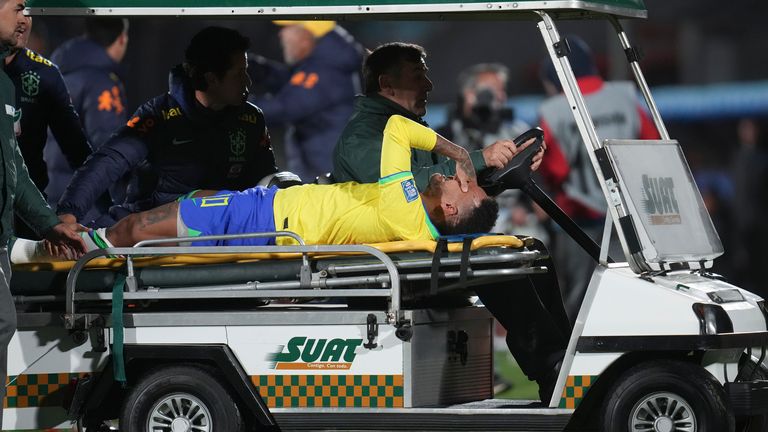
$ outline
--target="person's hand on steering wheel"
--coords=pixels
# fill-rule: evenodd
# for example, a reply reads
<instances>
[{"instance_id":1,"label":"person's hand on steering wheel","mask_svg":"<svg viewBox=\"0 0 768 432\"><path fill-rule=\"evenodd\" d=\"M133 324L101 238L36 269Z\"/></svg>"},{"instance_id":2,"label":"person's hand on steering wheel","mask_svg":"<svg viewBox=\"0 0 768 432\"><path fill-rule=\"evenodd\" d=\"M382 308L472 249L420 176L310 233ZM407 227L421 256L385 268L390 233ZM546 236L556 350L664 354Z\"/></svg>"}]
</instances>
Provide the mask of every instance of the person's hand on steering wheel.
<instances>
[{"instance_id":1,"label":"person's hand on steering wheel","mask_svg":"<svg viewBox=\"0 0 768 432\"><path fill-rule=\"evenodd\" d=\"M543 139L541 142L541 147L539 151L533 156L532 161L530 166L532 172L537 170L541 164L544 156L544 153L547 147L546 143ZM535 138L530 138L521 148L521 149L531 144L535 141Z\"/></svg>"}]
</instances>

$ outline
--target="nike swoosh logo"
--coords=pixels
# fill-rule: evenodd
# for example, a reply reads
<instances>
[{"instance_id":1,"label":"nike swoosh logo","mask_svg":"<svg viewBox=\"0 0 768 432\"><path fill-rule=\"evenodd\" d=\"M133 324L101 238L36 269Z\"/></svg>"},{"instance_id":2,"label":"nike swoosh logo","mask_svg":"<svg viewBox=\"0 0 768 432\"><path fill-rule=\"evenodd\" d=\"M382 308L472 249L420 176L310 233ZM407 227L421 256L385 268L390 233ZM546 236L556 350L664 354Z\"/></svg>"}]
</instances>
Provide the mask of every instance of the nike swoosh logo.
<instances>
[{"instance_id":1,"label":"nike swoosh logo","mask_svg":"<svg viewBox=\"0 0 768 432\"><path fill-rule=\"evenodd\" d=\"M180 140L176 138L173 138L172 143L174 145L179 145L189 143L190 143L194 140L189 139L187 140Z\"/></svg>"}]
</instances>

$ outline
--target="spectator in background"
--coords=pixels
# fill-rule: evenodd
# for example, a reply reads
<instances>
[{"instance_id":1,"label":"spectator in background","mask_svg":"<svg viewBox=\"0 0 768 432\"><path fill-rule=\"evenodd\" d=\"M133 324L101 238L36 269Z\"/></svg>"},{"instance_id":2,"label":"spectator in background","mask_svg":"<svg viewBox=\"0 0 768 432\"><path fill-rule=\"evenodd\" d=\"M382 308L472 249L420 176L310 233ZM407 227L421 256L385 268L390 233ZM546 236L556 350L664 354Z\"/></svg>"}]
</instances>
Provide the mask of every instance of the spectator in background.
<instances>
[{"instance_id":1,"label":"spectator in background","mask_svg":"<svg viewBox=\"0 0 768 432\"><path fill-rule=\"evenodd\" d=\"M332 170L332 150L353 110L353 101L355 94L360 92L359 70L362 60L363 49L348 32L331 21L274 21L282 27L279 34L286 65L253 56L248 67L254 81L266 87L268 94L257 97L253 96L249 99L262 109L270 127L282 125L288 127L285 143L287 169L306 181L312 181L317 176L324 175Z\"/></svg>"},{"instance_id":2,"label":"spectator in background","mask_svg":"<svg viewBox=\"0 0 768 432\"><path fill-rule=\"evenodd\" d=\"M17 116L20 127L17 140L32 180L40 191L44 190L49 182L47 167L43 157L43 152L48 136L49 126L71 170L80 167L91 152L90 147L81 126L78 115L74 108L67 88L58 67L49 60L26 47L31 31L32 17L25 17L26 24L23 28L18 44L5 59L5 70L13 82L16 89ZM22 221L17 218L15 232L19 237L36 238L34 232Z\"/></svg>"},{"instance_id":3,"label":"spectator in background","mask_svg":"<svg viewBox=\"0 0 768 432\"><path fill-rule=\"evenodd\" d=\"M54 51L51 57L52 61L59 66L71 95L73 104L80 117L81 124L94 151L101 147L114 132L127 121L125 90L120 76L121 72L120 64L125 56L128 44L128 23L127 19L108 17L90 17L85 20L85 35L67 41ZM46 190L49 202L53 204L58 201L74 173L67 160L59 150L58 137L52 136L45 148L45 159L48 163L51 182ZM125 185L119 181L117 186L112 188L113 200L120 202ZM106 209L101 208L91 211L90 216L95 216Z\"/></svg>"},{"instance_id":4,"label":"spectator in background","mask_svg":"<svg viewBox=\"0 0 768 432\"><path fill-rule=\"evenodd\" d=\"M553 64L546 59L540 74L548 97L540 107L540 124L544 132L549 151L543 161L539 172L552 193L555 201L588 235L600 243L607 210L605 199L570 107L562 90ZM571 51L568 58L596 128L599 138L656 139L659 135L649 117L638 103L635 86L628 82L605 82L599 75L591 51L584 41L574 36L567 36ZM555 230L553 256L564 293L566 309L572 322L575 320L596 263L585 251L562 230ZM618 248L612 247L611 255L623 254Z\"/></svg>"},{"instance_id":5,"label":"spectator in background","mask_svg":"<svg viewBox=\"0 0 768 432\"><path fill-rule=\"evenodd\" d=\"M741 119L738 124L738 132L739 147L733 161L732 176L734 183L734 198L732 219L733 223L733 247L725 250L730 256L734 279L736 284L757 294L764 298L768 298L768 286L764 283L762 271L768 261L768 250L765 246L768 241L768 225L763 221L768 211L768 174L768 151L764 137L761 133L758 123L753 119Z\"/></svg>"}]
</instances>

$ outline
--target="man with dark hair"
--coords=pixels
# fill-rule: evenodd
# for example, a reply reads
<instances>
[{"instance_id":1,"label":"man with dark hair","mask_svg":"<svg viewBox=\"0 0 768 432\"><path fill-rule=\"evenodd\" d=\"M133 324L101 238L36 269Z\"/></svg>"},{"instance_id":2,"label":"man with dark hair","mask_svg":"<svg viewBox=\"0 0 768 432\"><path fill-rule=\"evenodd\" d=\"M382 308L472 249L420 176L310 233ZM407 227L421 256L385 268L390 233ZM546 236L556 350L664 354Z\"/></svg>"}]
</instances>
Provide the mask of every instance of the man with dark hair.
<instances>
[{"instance_id":1,"label":"man with dark hair","mask_svg":"<svg viewBox=\"0 0 768 432\"><path fill-rule=\"evenodd\" d=\"M128 21L122 18L104 17L88 17L86 22L84 35L68 40L52 53L51 61L58 65L71 95L72 104L79 116L79 120L90 144L94 150L102 146L107 140L127 119L125 89L121 78L122 72L120 65L126 53L128 44ZM57 202L72 177L74 171L80 164L73 167L69 158L62 153L60 146L69 145L66 138L54 135L49 136L44 153L45 159L48 163L48 173L51 180L46 190L49 202L53 204ZM89 214L94 217L101 211L105 211L109 204L108 199ZM112 188L116 199L120 199L122 191L117 188Z\"/></svg>"},{"instance_id":2,"label":"man with dark hair","mask_svg":"<svg viewBox=\"0 0 768 432\"><path fill-rule=\"evenodd\" d=\"M17 133L17 140L32 180L40 191L44 190L49 182L47 166L43 156L43 151L47 141L49 128L59 144L69 166L73 170L81 166L91 152L91 148L81 126L79 117L73 106L69 92L57 65L39 54L27 48L27 44L32 28L32 17L25 17L26 25L22 29L18 46L13 47L10 54L5 59L5 70L16 87L16 101L18 121L20 129ZM15 233L21 237L34 238L33 230L17 217Z\"/></svg>"},{"instance_id":3,"label":"man with dark hair","mask_svg":"<svg viewBox=\"0 0 768 432\"><path fill-rule=\"evenodd\" d=\"M328 185L306 184L285 189L254 187L241 192L219 191L200 191L203 196L173 202L152 210L130 215L108 229L99 229L86 238L90 249L108 246L129 247L142 240L161 238L277 231L277 228L292 231L301 236L307 244L367 244L403 240L434 240L444 233L454 234L487 232L495 221L497 206L478 185L468 153L462 148L446 140L431 130L401 116L391 116L383 132L379 179L377 183L361 184L353 182ZM417 192L410 164L411 148L436 152L457 162L457 175L450 177L434 174L424 192ZM242 245L295 244L292 238L278 237L192 242L196 246L219 245Z\"/></svg>"},{"instance_id":4,"label":"man with dark hair","mask_svg":"<svg viewBox=\"0 0 768 432\"><path fill-rule=\"evenodd\" d=\"M423 48L414 44L396 42L383 45L373 50L363 63L363 76L365 84L365 94L357 97L355 101L355 111L334 148L334 168L332 175L334 181L342 182L346 181L375 182L381 142L381 132L389 117L397 114L426 125L422 118L426 113L427 96L434 86L427 75L426 54ZM431 175L437 173L451 175L454 171L454 163L431 153L415 150L412 156L413 171L419 191L425 188ZM473 164L478 172L488 167L501 168L508 162L517 149L511 140L501 140L483 149L470 152ZM537 167L541 159L539 155L534 163Z\"/></svg>"},{"instance_id":5,"label":"man with dark hair","mask_svg":"<svg viewBox=\"0 0 768 432\"><path fill-rule=\"evenodd\" d=\"M7 375L7 348L16 329L16 312L9 286L11 275L11 269L6 245L13 232L13 214L18 214L41 236L63 247L74 248L76 254L83 253L85 246L80 236L64 224L60 223L30 178L19 149L14 129L14 120L16 100L13 83L4 71L0 69L0 104L4 105L5 111L0 117L0 175L3 179L0 201L0 382L5 383ZM0 51L2 59L7 55L11 48L18 45L18 40L26 25L24 14L25 4L24 0L0 0ZM0 385L0 400L5 399L6 385ZM3 428L2 417L2 409L0 409L0 429L12 429L11 425Z\"/></svg>"},{"instance_id":6,"label":"man with dark hair","mask_svg":"<svg viewBox=\"0 0 768 432\"><path fill-rule=\"evenodd\" d=\"M250 79L246 71L249 40L234 30L220 27L208 27L195 35L186 50L184 63L173 68L170 74L170 91L143 104L125 125L79 169L59 202L57 211L63 220L71 222L81 219L99 195L124 174L132 172L131 187L123 204L110 208L108 216L94 222L95 226L109 226L128 214L151 209L174 200L198 189L239 190L252 186L264 177L276 172L275 159L261 110L246 101Z\"/></svg>"},{"instance_id":7,"label":"man with dark hair","mask_svg":"<svg viewBox=\"0 0 768 432\"><path fill-rule=\"evenodd\" d=\"M426 113L427 96L434 86L427 76L426 55L422 47L413 44L389 43L376 48L363 63L365 95L357 97L353 114L335 148L333 179L337 181L377 182L383 131L391 116L400 115L418 123L425 124L421 117ZM551 273L522 280L510 286L489 285L474 288L482 302L507 331L507 345L529 379L537 381L541 400L546 403L550 400L570 333L570 325L564 311L560 293L550 260L542 260L541 265L549 266ZM427 152L414 150L411 157L411 166L416 185L420 191L426 191L434 175L451 175L456 172L455 163ZM511 140L501 140L489 146L469 153L475 169L479 172L488 168L501 168L519 151ZM534 157L531 168L536 169L541 162L543 151ZM539 241L536 247L546 253L546 249ZM523 145L530 145L532 139Z\"/></svg>"}]
</instances>

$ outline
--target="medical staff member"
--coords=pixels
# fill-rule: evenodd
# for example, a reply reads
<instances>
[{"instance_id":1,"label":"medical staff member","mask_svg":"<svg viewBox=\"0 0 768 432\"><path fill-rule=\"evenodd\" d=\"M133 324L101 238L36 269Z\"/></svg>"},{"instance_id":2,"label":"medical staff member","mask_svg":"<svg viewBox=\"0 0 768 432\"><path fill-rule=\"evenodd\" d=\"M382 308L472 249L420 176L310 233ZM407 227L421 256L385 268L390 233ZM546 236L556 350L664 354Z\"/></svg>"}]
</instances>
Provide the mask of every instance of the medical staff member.
<instances>
[{"instance_id":1,"label":"medical staff member","mask_svg":"<svg viewBox=\"0 0 768 432\"><path fill-rule=\"evenodd\" d=\"M98 196L125 173L133 172L131 186L123 203L112 207L108 214L93 223L94 227L109 226L126 215L154 208L174 200L197 189L218 189L239 190L254 186L264 177L277 171L268 131L261 110L246 100L251 82L246 69L249 40L234 30L221 27L208 27L195 34L186 50L184 63L172 69L170 76L170 91L143 104L122 128L79 169L58 204L57 213L68 222L80 221Z\"/></svg>"}]
</instances>

